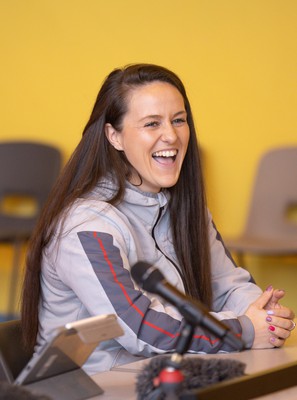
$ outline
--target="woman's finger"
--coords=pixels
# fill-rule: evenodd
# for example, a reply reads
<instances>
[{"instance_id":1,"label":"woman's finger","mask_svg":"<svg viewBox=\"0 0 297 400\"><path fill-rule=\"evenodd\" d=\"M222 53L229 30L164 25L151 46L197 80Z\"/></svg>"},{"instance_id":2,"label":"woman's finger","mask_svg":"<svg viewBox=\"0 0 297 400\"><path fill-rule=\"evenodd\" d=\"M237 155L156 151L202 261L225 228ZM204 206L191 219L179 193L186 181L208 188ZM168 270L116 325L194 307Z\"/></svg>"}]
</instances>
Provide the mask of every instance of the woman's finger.
<instances>
[{"instance_id":1,"label":"woman's finger","mask_svg":"<svg viewBox=\"0 0 297 400\"><path fill-rule=\"evenodd\" d=\"M286 339L290 336L291 332L290 330L278 327L273 325L269 325L268 328L269 332L273 334L273 336L274 336L281 339Z\"/></svg>"},{"instance_id":2,"label":"woman's finger","mask_svg":"<svg viewBox=\"0 0 297 400\"><path fill-rule=\"evenodd\" d=\"M269 340L270 343L275 347L282 347L284 345L285 341L284 339L274 336L271 336Z\"/></svg>"}]
</instances>

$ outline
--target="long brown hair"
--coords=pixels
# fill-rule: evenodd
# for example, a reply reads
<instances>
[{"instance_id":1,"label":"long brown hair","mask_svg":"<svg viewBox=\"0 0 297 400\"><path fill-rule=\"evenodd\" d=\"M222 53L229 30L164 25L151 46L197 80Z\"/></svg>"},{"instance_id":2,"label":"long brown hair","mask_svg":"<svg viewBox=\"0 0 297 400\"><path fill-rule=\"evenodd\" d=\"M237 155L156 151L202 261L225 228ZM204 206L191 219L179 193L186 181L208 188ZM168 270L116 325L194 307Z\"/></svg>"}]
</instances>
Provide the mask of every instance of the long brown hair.
<instances>
[{"instance_id":1,"label":"long brown hair","mask_svg":"<svg viewBox=\"0 0 297 400\"><path fill-rule=\"evenodd\" d=\"M164 67L148 64L134 64L112 71L102 84L89 120L83 132L82 138L54 187L33 234L29 245L26 262L26 269L23 287L21 314L24 338L26 346L32 349L35 344L38 328L38 308L41 297L40 275L43 250L51 239L61 216L74 201L92 190L101 178L111 174L118 187L114 197L108 201L114 205L123 198L126 180L129 175L129 164L123 154L114 149L106 138L104 128L106 123L110 123L113 127L119 131L128 106L128 95L131 90L154 81L166 82L176 87L183 97L187 114L187 120L190 130L190 139L179 179L175 186L169 189L171 193L170 208L172 235L174 247L183 273L183 279L187 293L210 307L212 299L210 276L210 261L208 239L206 202L199 151L191 109L184 86L178 76Z\"/></svg>"}]
</instances>

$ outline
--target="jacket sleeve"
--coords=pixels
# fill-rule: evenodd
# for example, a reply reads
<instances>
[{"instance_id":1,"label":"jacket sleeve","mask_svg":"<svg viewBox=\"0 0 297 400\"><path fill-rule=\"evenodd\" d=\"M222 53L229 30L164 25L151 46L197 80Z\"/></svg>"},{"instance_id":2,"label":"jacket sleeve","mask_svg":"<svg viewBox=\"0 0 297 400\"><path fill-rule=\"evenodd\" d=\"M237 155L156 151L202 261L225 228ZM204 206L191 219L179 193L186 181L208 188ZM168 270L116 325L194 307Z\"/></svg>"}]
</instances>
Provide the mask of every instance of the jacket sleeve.
<instances>
[{"instance_id":1,"label":"jacket sleeve","mask_svg":"<svg viewBox=\"0 0 297 400\"><path fill-rule=\"evenodd\" d=\"M118 317L125 334L116 340L130 353L147 356L174 350L185 322L176 310L169 305L164 304L156 296L152 296L140 290L134 283L129 272L131 260L128 256L133 250L133 240L129 237L129 233L106 219L94 220L90 223L82 224L61 239L59 246L63 259L58 262L58 273L64 284L71 288L91 315L107 313L115 313ZM232 349L202 328L197 327L195 331L189 351L213 353L220 351L231 351ZM225 313L216 315L234 330L235 334L242 335L242 325L235 313ZM223 296L223 290L221 290L218 300ZM226 300L223 308L229 304Z\"/></svg>"},{"instance_id":2,"label":"jacket sleeve","mask_svg":"<svg viewBox=\"0 0 297 400\"><path fill-rule=\"evenodd\" d=\"M262 294L262 290L256 285L254 279L248 271L236 265L213 221L209 213L209 238L211 261L212 284L213 296L213 307L214 315L220 320L224 320L225 324L229 318L235 317L240 321L242 328L242 337L246 343L247 347L251 347L254 337L254 332L252 323L244 314L251 303L252 303Z\"/></svg>"}]
</instances>

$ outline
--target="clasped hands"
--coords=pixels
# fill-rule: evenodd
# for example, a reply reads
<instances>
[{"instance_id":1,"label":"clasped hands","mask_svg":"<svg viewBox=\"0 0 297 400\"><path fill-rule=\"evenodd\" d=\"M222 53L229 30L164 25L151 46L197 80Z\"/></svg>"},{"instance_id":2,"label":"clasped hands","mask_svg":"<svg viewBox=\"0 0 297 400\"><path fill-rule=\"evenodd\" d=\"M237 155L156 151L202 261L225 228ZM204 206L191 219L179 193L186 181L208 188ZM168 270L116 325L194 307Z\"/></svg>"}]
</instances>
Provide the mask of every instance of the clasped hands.
<instances>
[{"instance_id":1,"label":"clasped hands","mask_svg":"<svg viewBox=\"0 0 297 400\"><path fill-rule=\"evenodd\" d=\"M254 326L255 335L252 347L254 349L278 347L282 346L288 338L296 325L293 320L295 316L294 312L290 309L280 304L279 301L284 297L285 293L283 290L275 289L270 285L257 300L248 307L246 314L250 319Z\"/></svg>"}]
</instances>

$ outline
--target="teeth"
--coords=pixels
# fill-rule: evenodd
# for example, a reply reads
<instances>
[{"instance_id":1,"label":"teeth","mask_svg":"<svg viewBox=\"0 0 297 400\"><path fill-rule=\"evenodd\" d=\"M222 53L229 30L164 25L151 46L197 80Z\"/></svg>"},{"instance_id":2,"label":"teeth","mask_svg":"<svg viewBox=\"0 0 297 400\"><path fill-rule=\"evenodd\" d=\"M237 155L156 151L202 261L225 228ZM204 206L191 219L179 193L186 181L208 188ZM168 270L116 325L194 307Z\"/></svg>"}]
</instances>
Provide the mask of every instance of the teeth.
<instances>
[{"instance_id":1,"label":"teeth","mask_svg":"<svg viewBox=\"0 0 297 400\"><path fill-rule=\"evenodd\" d=\"M170 151L161 151L153 153L153 156L156 157L172 157L176 156L177 152L176 150L172 150Z\"/></svg>"}]
</instances>

